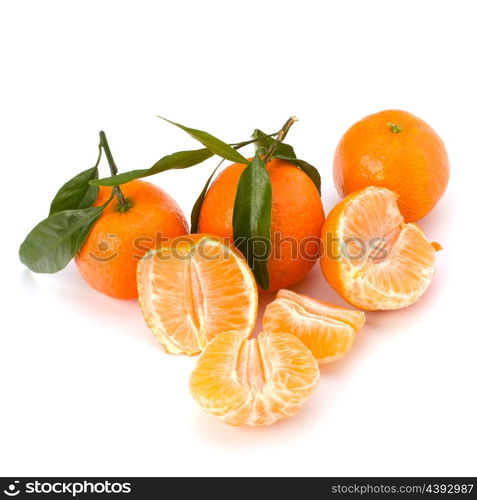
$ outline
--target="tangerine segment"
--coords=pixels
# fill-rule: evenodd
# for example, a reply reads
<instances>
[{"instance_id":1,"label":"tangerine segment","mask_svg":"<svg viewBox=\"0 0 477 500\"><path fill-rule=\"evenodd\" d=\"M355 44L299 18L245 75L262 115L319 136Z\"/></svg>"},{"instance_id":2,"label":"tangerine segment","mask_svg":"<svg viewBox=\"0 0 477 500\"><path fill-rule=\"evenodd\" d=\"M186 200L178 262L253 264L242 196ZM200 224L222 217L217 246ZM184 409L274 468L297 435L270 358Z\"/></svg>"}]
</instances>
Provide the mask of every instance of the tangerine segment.
<instances>
[{"instance_id":1,"label":"tangerine segment","mask_svg":"<svg viewBox=\"0 0 477 500\"><path fill-rule=\"evenodd\" d=\"M206 347L199 359L196 367L191 376L190 386L193 397L206 412L218 416L226 422L233 425L266 426L296 413L313 392L318 382L319 376L318 364L310 352L297 337L289 333L273 332L262 332L255 338L248 340L238 335L223 333L216 336Z\"/></svg>"},{"instance_id":2,"label":"tangerine segment","mask_svg":"<svg viewBox=\"0 0 477 500\"><path fill-rule=\"evenodd\" d=\"M310 298L288 290L283 289L278 292L276 299L267 306L263 319L264 330L273 332L286 331L298 337L311 351L319 363L326 363L342 358L351 348L357 333L363 326L365 322L365 314L360 311L353 310Z\"/></svg>"},{"instance_id":3,"label":"tangerine segment","mask_svg":"<svg viewBox=\"0 0 477 500\"><path fill-rule=\"evenodd\" d=\"M233 330L239 338L247 338L253 330L257 314L258 300L256 285L252 274L243 257L221 238L207 235L190 235L174 239L144 257L138 264L138 284L139 302L146 322L167 352L192 355L201 352L208 342L219 333Z\"/></svg>"},{"instance_id":4,"label":"tangerine segment","mask_svg":"<svg viewBox=\"0 0 477 500\"><path fill-rule=\"evenodd\" d=\"M321 267L326 279L343 298L356 307L367 310L381 310L398 309L409 306L420 298L428 287L434 274L436 265L436 250L416 224L405 223L397 204L397 194L384 188L369 187L350 195L340 202L330 213L324 225L322 235L326 248L325 253L321 261Z\"/></svg>"}]
</instances>

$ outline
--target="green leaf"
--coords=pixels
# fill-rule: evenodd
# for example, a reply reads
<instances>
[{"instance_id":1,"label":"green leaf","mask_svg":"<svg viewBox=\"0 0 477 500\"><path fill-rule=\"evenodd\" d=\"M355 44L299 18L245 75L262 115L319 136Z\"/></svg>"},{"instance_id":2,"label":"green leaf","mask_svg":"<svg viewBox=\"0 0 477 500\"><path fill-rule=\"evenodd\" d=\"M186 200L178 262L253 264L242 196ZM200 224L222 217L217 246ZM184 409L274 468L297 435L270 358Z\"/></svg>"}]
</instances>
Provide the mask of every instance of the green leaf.
<instances>
[{"instance_id":1,"label":"green leaf","mask_svg":"<svg viewBox=\"0 0 477 500\"><path fill-rule=\"evenodd\" d=\"M245 256L258 284L266 291L269 287L269 276L267 264L271 246L270 233L272 198L272 188L270 178L264 163L258 152L242 173L239 180L234 204L233 219L233 231L234 243Z\"/></svg>"},{"instance_id":2,"label":"green leaf","mask_svg":"<svg viewBox=\"0 0 477 500\"><path fill-rule=\"evenodd\" d=\"M95 166L80 173L65 183L58 191L51 203L49 215L62 211L67 210L86 208L92 205L95 201L99 191L98 187L89 185L89 181L98 177L98 168Z\"/></svg>"},{"instance_id":3,"label":"green leaf","mask_svg":"<svg viewBox=\"0 0 477 500\"><path fill-rule=\"evenodd\" d=\"M32 271L39 273L54 273L64 268L79 250L96 220L101 216L104 206L103 206L57 212L40 222L28 235L21 245L19 252L20 260Z\"/></svg>"},{"instance_id":4,"label":"green leaf","mask_svg":"<svg viewBox=\"0 0 477 500\"><path fill-rule=\"evenodd\" d=\"M265 138L272 138L278 135L278 133L274 133L269 135L264 135L263 137L259 138L253 138L246 141L244 141L237 143L232 143L228 145L232 146L234 149L238 149L250 144L253 144L263 140Z\"/></svg>"},{"instance_id":5,"label":"green leaf","mask_svg":"<svg viewBox=\"0 0 477 500\"><path fill-rule=\"evenodd\" d=\"M269 136L260 130L256 128L251 136L255 139L260 139L260 142L256 142L255 145L256 149L261 155L265 155L268 150L274 143L275 139ZM277 157L278 155L282 155L289 158L296 158L294 150L292 146L284 143L279 143L276 148L273 157Z\"/></svg>"},{"instance_id":6,"label":"green leaf","mask_svg":"<svg viewBox=\"0 0 477 500\"><path fill-rule=\"evenodd\" d=\"M128 182L132 180L150 176L162 172L172 169L182 169L190 167L200 163L212 157L213 153L207 148L202 149L177 152L166 156L162 158L151 167L147 169L134 170L109 177L90 181L91 185L115 186Z\"/></svg>"},{"instance_id":7,"label":"green leaf","mask_svg":"<svg viewBox=\"0 0 477 500\"><path fill-rule=\"evenodd\" d=\"M215 154L227 160L239 163L247 164L248 160L232 147L228 144L215 137L207 132L187 127L159 116L162 119L182 129L195 139L202 143L206 147Z\"/></svg>"},{"instance_id":8,"label":"green leaf","mask_svg":"<svg viewBox=\"0 0 477 500\"><path fill-rule=\"evenodd\" d=\"M319 193L321 194L321 177L317 169L306 161L298 159L292 146L284 143L277 144L273 157L274 158L285 160L297 166L306 173L315 185ZM252 135L253 138L260 139L260 142L256 142L256 148L260 155L264 155L274 142L274 139L267 135L259 129L256 129Z\"/></svg>"},{"instance_id":9,"label":"green leaf","mask_svg":"<svg viewBox=\"0 0 477 500\"><path fill-rule=\"evenodd\" d=\"M191 233L197 233L200 214L201 208L210 184L215 174L218 169L222 164L224 160L222 160L213 171L196 201L191 212Z\"/></svg>"},{"instance_id":10,"label":"green leaf","mask_svg":"<svg viewBox=\"0 0 477 500\"><path fill-rule=\"evenodd\" d=\"M199 164L212 157L215 154L207 148L197 150L183 151L171 154L164 157L154 164L151 168L134 170L126 172L110 177L91 180L89 185L96 186L100 185L109 186L116 186L137 179L150 176L172 169L181 169L190 167ZM256 142L256 139L246 141L232 144L234 150Z\"/></svg>"},{"instance_id":11,"label":"green leaf","mask_svg":"<svg viewBox=\"0 0 477 500\"><path fill-rule=\"evenodd\" d=\"M98 178L98 167L102 154L102 149L99 145L98 157L95 166L80 173L65 183L58 191L51 203L49 215L62 211L75 209L86 208L92 205L96 199L98 194L98 188L90 185L89 181Z\"/></svg>"},{"instance_id":12,"label":"green leaf","mask_svg":"<svg viewBox=\"0 0 477 500\"><path fill-rule=\"evenodd\" d=\"M287 161L297 166L306 173L315 185L321 196L321 177L317 169L306 161L294 158L284 156L280 155L274 155L274 157Z\"/></svg>"}]
</instances>

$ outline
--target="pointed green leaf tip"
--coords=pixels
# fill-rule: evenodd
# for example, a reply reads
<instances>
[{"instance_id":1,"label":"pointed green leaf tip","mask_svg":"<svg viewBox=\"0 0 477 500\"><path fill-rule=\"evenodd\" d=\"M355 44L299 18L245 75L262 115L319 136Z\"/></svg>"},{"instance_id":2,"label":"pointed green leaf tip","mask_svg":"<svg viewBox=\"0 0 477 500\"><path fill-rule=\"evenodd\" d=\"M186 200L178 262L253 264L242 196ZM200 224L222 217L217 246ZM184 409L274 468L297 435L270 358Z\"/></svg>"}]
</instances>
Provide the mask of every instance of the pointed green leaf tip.
<instances>
[{"instance_id":1,"label":"pointed green leaf tip","mask_svg":"<svg viewBox=\"0 0 477 500\"><path fill-rule=\"evenodd\" d=\"M198 232L199 221L201 209L210 184L216 172L225 160L222 160L213 171L206 182L202 190L194 204L193 208L191 212L191 228L190 233L194 234Z\"/></svg>"},{"instance_id":2,"label":"pointed green leaf tip","mask_svg":"<svg viewBox=\"0 0 477 500\"><path fill-rule=\"evenodd\" d=\"M90 207L95 201L97 197L99 189L89 184L90 181L98 178L98 166L101 159L102 149L100 146L97 159L95 166L84 171L78 174L69 180L59 189L51 203L49 215L62 211L86 208Z\"/></svg>"},{"instance_id":3,"label":"pointed green leaf tip","mask_svg":"<svg viewBox=\"0 0 477 500\"><path fill-rule=\"evenodd\" d=\"M401 132L403 129L400 125L391 123L387 123L387 125L390 129L392 133L396 134Z\"/></svg>"},{"instance_id":4,"label":"pointed green leaf tip","mask_svg":"<svg viewBox=\"0 0 477 500\"><path fill-rule=\"evenodd\" d=\"M55 213L42 221L29 233L20 247L19 254L21 262L27 266L31 271L38 273L54 273L64 268L80 249L90 230L102 213L104 206L72 210L66 210Z\"/></svg>"},{"instance_id":5,"label":"pointed green leaf tip","mask_svg":"<svg viewBox=\"0 0 477 500\"><path fill-rule=\"evenodd\" d=\"M51 215L60 211L85 208L90 207L96 200L98 193L98 188L89 184L90 180L96 179L98 175L98 171L97 167L93 167L80 173L65 183L58 191L51 203L49 215Z\"/></svg>"},{"instance_id":6,"label":"pointed green leaf tip","mask_svg":"<svg viewBox=\"0 0 477 500\"><path fill-rule=\"evenodd\" d=\"M200 142L207 148L215 154L223 158L233 162L246 164L249 161L244 157L235 149L231 146L207 132L185 126L167 119L158 115L158 117L172 124L188 133L192 137Z\"/></svg>"}]
</instances>

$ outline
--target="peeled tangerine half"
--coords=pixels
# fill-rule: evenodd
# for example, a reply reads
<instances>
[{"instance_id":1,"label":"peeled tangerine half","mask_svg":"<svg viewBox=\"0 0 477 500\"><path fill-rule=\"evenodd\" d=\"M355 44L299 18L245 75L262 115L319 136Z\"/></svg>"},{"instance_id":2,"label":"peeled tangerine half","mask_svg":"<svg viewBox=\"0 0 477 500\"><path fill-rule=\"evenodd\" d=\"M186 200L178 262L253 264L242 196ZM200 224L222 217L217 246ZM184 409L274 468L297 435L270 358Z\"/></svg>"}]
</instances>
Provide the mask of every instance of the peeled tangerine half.
<instances>
[{"instance_id":1,"label":"peeled tangerine half","mask_svg":"<svg viewBox=\"0 0 477 500\"><path fill-rule=\"evenodd\" d=\"M352 305L365 310L382 310L399 309L411 305L421 297L428 287L434 274L436 265L436 251L434 245L430 243L417 225L405 223L396 203L397 195L387 189L375 187L369 187L345 197L329 214L322 229L322 239L324 243L324 254L321 260L321 268L326 279L337 292Z\"/></svg>"},{"instance_id":2,"label":"peeled tangerine half","mask_svg":"<svg viewBox=\"0 0 477 500\"><path fill-rule=\"evenodd\" d=\"M221 238L207 235L194 234L180 237L161 244L159 248L146 255L138 264L137 278L139 301L145 320L158 340L162 343L167 352L192 355L201 352L209 341L219 333L234 331L226 335L234 336L241 340L250 336L255 324L258 304L257 288L252 274L244 258Z\"/></svg>"},{"instance_id":3,"label":"peeled tangerine half","mask_svg":"<svg viewBox=\"0 0 477 500\"><path fill-rule=\"evenodd\" d=\"M191 376L190 386L193 397L206 412L218 416L231 425L265 426L295 414L312 393L317 385L319 377L319 366L310 351L297 337L289 333L263 332L256 338L248 340L238 335L223 333L216 336L207 346L200 357L197 365Z\"/></svg>"},{"instance_id":4,"label":"peeled tangerine half","mask_svg":"<svg viewBox=\"0 0 477 500\"><path fill-rule=\"evenodd\" d=\"M365 322L365 312L354 310L338 306L304 296L289 290L283 289L278 292L276 299L267 306L263 319L263 327L265 331L277 332L282 331L291 333L298 337L311 351L319 363L327 363L341 358L351 349L357 333L363 326Z\"/></svg>"}]
</instances>

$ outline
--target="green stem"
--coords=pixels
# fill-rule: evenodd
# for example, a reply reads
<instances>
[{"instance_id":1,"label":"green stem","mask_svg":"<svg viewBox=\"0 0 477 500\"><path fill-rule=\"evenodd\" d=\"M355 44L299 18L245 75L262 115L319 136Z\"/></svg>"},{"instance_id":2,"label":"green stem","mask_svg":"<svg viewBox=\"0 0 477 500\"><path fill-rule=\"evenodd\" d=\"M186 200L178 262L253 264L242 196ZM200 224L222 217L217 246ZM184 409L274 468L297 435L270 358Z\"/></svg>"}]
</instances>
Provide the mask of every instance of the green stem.
<instances>
[{"instance_id":1,"label":"green stem","mask_svg":"<svg viewBox=\"0 0 477 500\"><path fill-rule=\"evenodd\" d=\"M397 124L391 123L387 123L387 126L390 128L391 132L396 134L399 133L403 130L402 126L401 126Z\"/></svg>"},{"instance_id":2,"label":"green stem","mask_svg":"<svg viewBox=\"0 0 477 500\"><path fill-rule=\"evenodd\" d=\"M277 147L285 138L290 128L298 119L294 116L293 116L287 120L280 131L279 131L275 140L272 144L267 152L264 157L263 160L265 164L270 160L274 153Z\"/></svg>"},{"instance_id":3,"label":"green stem","mask_svg":"<svg viewBox=\"0 0 477 500\"><path fill-rule=\"evenodd\" d=\"M101 143L101 141L99 145L98 143L98 155L97 160L94 166L94 168L98 168L102 155L102 151L103 151Z\"/></svg>"},{"instance_id":4,"label":"green stem","mask_svg":"<svg viewBox=\"0 0 477 500\"><path fill-rule=\"evenodd\" d=\"M112 176L118 175L118 169L116 165L109 146L106 135L104 131L100 131L100 146L103 149L107 159ZM124 212L128 211L131 206L131 203L125 197L119 186L113 186L113 192L116 197L118 201L118 209L120 212Z\"/></svg>"}]
</instances>

